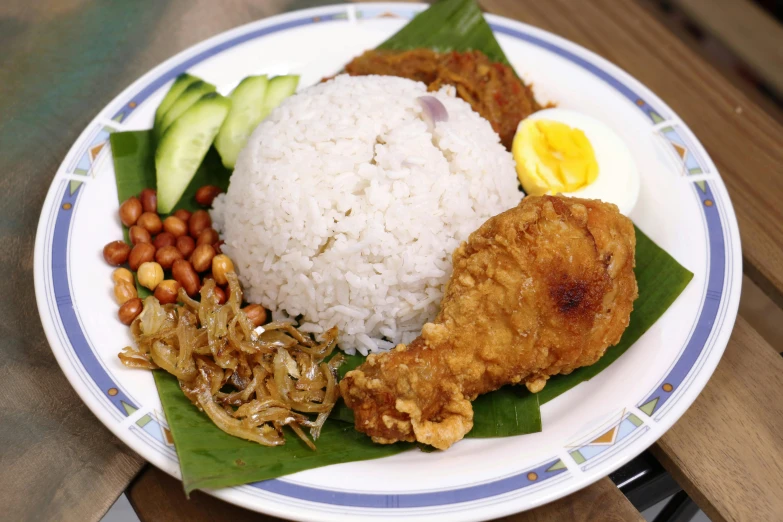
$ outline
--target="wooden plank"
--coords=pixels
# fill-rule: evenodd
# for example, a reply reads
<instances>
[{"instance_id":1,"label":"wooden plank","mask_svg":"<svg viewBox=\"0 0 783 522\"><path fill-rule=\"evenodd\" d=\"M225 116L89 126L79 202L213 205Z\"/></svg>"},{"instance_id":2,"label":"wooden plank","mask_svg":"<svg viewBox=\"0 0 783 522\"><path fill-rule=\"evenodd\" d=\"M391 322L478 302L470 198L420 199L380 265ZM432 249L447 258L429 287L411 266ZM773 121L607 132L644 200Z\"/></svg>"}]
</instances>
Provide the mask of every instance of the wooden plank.
<instances>
[{"instance_id":1,"label":"wooden plank","mask_svg":"<svg viewBox=\"0 0 783 522\"><path fill-rule=\"evenodd\" d=\"M783 95L783 26L751 0L675 0L674 3L700 27L723 43L745 62L772 88L779 94Z\"/></svg>"},{"instance_id":2,"label":"wooden plank","mask_svg":"<svg viewBox=\"0 0 783 522\"><path fill-rule=\"evenodd\" d=\"M743 279L739 313L758 334L777 352L783 352L783 310L745 275Z\"/></svg>"},{"instance_id":3,"label":"wooden plank","mask_svg":"<svg viewBox=\"0 0 783 522\"><path fill-rule=\"evenodd\" d=\"M682 418L653 447L654 453L666 468L713 521L779 520L783 510L783 403L783 358L754 331L744 319L740 318L722 360L703 392Z\"/></svg>"},{"instance_id":4,"label":"wooden plank","mask_svg":"<svg viewBox=\"0 0 783 522\"><path fill-rule=\"evenodd\" d=\"M185 497L182 482L149 465L139 475L126 492L127 497L142 522L174 522L178 521L197 522L216 522L220 521L243 522L277 522L282 519L256 513L225 502L200 491L193 492L189 499Z\"/></svg>"},{"instance_id":5,"label":"wooden plank","mask_svg":"<svg viewBox=\"0 0 783 522\"><path fill-rule=\"evenodd\" d=\"M216 522L220 521L243 522L248 521L277 522L281 519L252 512L230 504L201 492L194 492L189 499L185 498L181 482L150 466L143 471L127 491L128 499L142 522ZM609 479L606 478L564 499L524 513L502 518L497 522L558 522L564 520L576 522L644 521L639 513Z\"/></svg>"},{"instance_id":6,"label":"wooden plank","mask_svg":"<svg viewBox=\"0 0 783 522\"><path fill-rule=\"evenodd\" d=\"M649 15L644 7L631 0L593 0L576 3L566 0L482 0L482 6L489 12L517 19L553 32L600 54L639 79L676 111L698 137L716 163L730 194L738 218L747 273L779 305L783 305L783 221L783 178L780 174L783 164L783 127L751 101L745 94L725 80L715 69L692 51L659 22Z\"/></svg>"},{"instance_id":7,"label":"wooden plank","mask_svg":"<svg viewBox=\"0 0 783 522\"><path fill-rule=\"evenodd\" d=\"M659 0L635 0L644 7L647 13L662 24L692 51L717 70L723 78L727 80L744 93L752 102L783 126L783 106L778 105L772 98L761 91L756 80L750 77L737 67L737 58L725 44L720 43L713 39L706 41L690 31L684 22L685 15L681 11L675 10L663 9Z\"/></svg>"}]
</instances>

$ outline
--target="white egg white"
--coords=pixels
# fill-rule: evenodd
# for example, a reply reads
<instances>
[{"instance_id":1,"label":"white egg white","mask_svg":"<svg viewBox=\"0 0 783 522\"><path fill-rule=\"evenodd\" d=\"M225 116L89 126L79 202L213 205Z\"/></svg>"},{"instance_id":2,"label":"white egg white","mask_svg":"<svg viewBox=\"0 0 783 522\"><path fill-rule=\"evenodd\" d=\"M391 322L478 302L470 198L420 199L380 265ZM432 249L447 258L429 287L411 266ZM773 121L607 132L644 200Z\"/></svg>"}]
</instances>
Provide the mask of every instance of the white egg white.
<instances>
[{"instance_id":1,"label":"white egg white","mask_svg":"<svg viewBox=\"0 0 783 522\"><path fill-rule=\"evenodd\" d=\"M550 108L535 113L528 118L534 120L550 120L560 122L583 131L593 147L598 167L598 175L596 180L587 186L574 192L564 193L564 195L591 199L597 199L616 204L624 215L630 214L638 199L640 187L640 176L630 150L619 135L604 123L590 116L566 109Z\"/></svg>"}]
</instances>

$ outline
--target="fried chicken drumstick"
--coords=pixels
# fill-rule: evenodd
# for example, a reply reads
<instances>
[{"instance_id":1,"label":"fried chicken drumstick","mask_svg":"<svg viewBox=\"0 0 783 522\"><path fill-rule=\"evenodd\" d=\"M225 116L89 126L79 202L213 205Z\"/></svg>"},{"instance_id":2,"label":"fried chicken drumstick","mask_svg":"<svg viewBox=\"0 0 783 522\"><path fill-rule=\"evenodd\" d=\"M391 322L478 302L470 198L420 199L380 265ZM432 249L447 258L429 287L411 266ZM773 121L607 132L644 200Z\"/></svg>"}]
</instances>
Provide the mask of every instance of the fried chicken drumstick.
<instances>
[{"instance_id":1,"label":"fried chicken drumstick","mask_svg":"<svg viewBox=\"0 0 783 522\"><path fill-rule=\"evenodd\" d=\"M387 353L370 355L361 366L347 374L340 384L343 398L355 414L356 429L371 436L374 442L418 441L444 450L464 437L473 426L472 399L510 383L524 383L531 392L539 392L551 375L568 374L577 368L595 363L608 347L616 344L627 326L637 290L634 272L635 234L632 223L615 206L598 201L553 196L527 197L516 207L489 219L453 253L453 270L435 322L424 325L421 335L407 346L401 345Z\"/></svg>"}]
</instances>

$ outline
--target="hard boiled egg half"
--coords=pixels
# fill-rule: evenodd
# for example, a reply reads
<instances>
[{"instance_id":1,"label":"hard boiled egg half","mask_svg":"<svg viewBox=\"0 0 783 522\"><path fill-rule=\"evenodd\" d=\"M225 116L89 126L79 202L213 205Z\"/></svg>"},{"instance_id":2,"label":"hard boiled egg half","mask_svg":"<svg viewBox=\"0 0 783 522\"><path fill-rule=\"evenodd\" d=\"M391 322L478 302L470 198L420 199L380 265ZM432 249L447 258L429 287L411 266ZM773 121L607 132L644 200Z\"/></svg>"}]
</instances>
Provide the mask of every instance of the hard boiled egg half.
<instances>
[{"instance_id":1,"label":"hard boiled egg half","mask_svg":"<svg viewBox=\"0 0 783 522\"><path fill-rule=\"evenodd\" d=\"M622 139L610 128L599 120L571 110L553 108L538 111L520 123L512 145L512 154L515 160L518 177L525 192L531 195L555 194L600 200L616 204L625 216L630 213L637 201L640 187L639 174L630 151Z\"/></svg>"}]
</instances>

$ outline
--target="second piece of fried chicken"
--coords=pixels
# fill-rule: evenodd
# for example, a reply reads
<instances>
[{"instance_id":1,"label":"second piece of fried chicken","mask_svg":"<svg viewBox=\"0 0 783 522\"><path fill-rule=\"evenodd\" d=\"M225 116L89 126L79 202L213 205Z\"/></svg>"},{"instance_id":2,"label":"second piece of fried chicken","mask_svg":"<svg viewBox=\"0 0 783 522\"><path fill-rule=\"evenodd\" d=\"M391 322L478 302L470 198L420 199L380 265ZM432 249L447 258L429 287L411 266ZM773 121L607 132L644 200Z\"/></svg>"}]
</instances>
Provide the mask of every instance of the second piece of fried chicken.
<instances>
[{"instance_id":1,"label":"second piece of fried chicken","mask_svg":"<svg viewBox=\"0 0 783 522\"><path fill-rule=\"evenodd\" d=\"M634 272L635 234L631 221L619 213L616 206L593 200L550 196L536 197L528 196L516 207L490 219L453 253L453 272L434 323L425 324L420 337L387 353L370 355L364 364L347 374L340 384L344 400L355 412L356 429L370 435L375 442L418 441L444 450L463 437L473 426L472 399L510 383L524 383L532 393L541 391L550 375L567 374L579 367L594 364L609 346L616 345L628 324L637 289Z\"/></svg>"}]
</instances>

